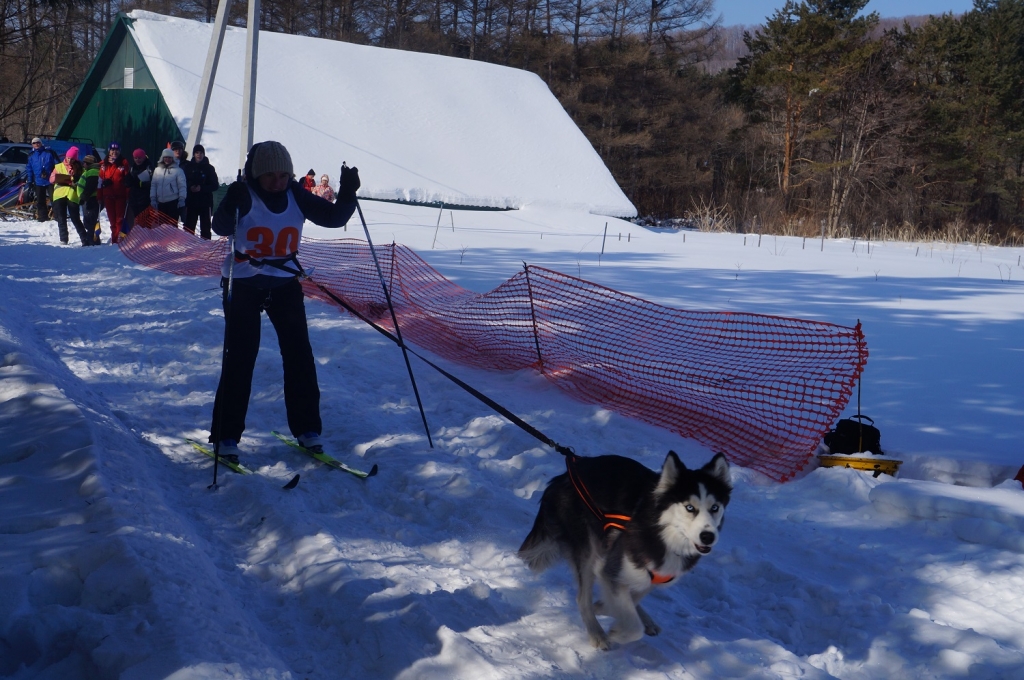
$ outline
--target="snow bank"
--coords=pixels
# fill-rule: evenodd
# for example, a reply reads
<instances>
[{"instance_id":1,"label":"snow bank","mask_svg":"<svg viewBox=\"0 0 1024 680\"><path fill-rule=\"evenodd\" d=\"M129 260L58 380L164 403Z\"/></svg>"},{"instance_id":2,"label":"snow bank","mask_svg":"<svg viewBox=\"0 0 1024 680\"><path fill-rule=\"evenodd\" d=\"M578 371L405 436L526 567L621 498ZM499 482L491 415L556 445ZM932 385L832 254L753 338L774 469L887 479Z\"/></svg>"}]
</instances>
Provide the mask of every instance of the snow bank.
<instances>
[{"instance_id":1,"label":"snow bank","mask_svg":"<svg viewBox=\"0 0 1024 680\"><path fill-rule=\"evenodd\" d=\"M248 664L207 664L200 659L238 634L221 617L239 618L237 607L224 592L208 592L207 584L218 587L205 558L196 554L196 545L166 524L172 514L154 507L164 527L147 526L146 492L131 485L129 503L112 499L109 485L125 479L116 470L129 468L133 463L106 451L106 470L98 463L94 412L88 416L53 383L53 376L34 366L48 359L26 353L27 346L0 325L0 677L68 679L117 676L123 680L145 680L160 677L218 680L233 678L280 680L290 677L270 655L251 654ZM218 612L214 619L204 614L208 607Z\"/></svg>"},{"instance_id":2,"label":"snow bank","mask_svg":"<svg viewBox=\"0 0 1024 680\"><path fill-rule=\"evenodd\" d=\"M957 537L967 542L983 544L1024 554L1024 494L1018 481L1009 480L995 488L972 488L932 482L908 482L881 485L871 490L870 499L875 508L884 514L916 519L952 521L952 527Z\"/></svg>"},{"instance_id":3,"label":"snow bank","mask_svg":"<svg viewBox=\"0 0 1024 680\"><path fill-rule=\"evenodd\" d=\"M526 71L468 60L260 31L254 140L276 139L288 146L299 175L311 167L336 181L342 160L360 169L363 197L503 208L543 205L570 207L608 216L629 217L637 213L593 148L540 78ZM135 10L131 31L179 128L188 135L213 25ZM245 30L228 27L202 141L223 182L233 181L239 160Z\"/></svg>"}]
</instances>

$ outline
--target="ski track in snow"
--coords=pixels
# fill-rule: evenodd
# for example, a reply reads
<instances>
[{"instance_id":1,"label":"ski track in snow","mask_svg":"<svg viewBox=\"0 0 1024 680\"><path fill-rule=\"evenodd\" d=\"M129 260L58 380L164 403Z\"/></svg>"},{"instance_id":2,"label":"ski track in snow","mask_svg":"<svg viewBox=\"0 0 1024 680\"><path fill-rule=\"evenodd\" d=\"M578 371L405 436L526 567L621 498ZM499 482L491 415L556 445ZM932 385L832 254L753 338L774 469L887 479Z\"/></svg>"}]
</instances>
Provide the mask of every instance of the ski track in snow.
<instances>
[{"instance_id":1,"label":"ski track in snow","mask_svg":"<svg viewBox=\"0 0 1024 680\"><path fill-rule=\"evenodd\" d=\"M865 387L886 442L908 461L899 480L840 469L818 469L784 486L734 467L736 488L720 546L680 583L652 594L645 602L663 634L604 653L591 648L579 619L567 568L532 575L515 556L548 479L564 470L561 459L419 362L413 364L436 446L429 449L399 352L370 328L320 302L307 301L329 453L359 468L380 464L380 475L364 482L304 458L269 434L285 428L277 341L266 323L242 448L245 462L259 474L244 478L221 468L219 489L211 492L212 466L184 438L205 439L219 369L223 326L216 280L170 276L128 263L114 248L60 248L53 223L3 223L0 234L0 577L0 674L16 678L637 678L1007 678L1024 674L1024 491L1011 478L1019 465L1006 438L1021 432L1020 357L1024 307L1020 283L993 284L993 271L960 280L934 255L926 267L909 244L886 244L869 256L839 241L812 261L799 239L775 239L775 254L740 245L738 235L666 234L615 221L612 229L631 232L597 263L601 217L535 212L450 218L504 231L436 232L436 210L366 204L378 241L394 236L461 284L481 292L512 275L523 258L674 306L759 311L853 323L832 314L840 296L864 319L870 355ZM693 442L568 398L535 374L487 372L443 364L553 437L585 454L624 453L657 468L670 448L696 466L712 454ZM1022 249L965 249L946 258L1017 260ZM899 268L900 275L871 288L879 266ZM952 364L943 352L975 347ZM297 472L303 477L294 491L279 488ZM510 236L513 228L550 233Z\"/></svg>"}]
</instances>

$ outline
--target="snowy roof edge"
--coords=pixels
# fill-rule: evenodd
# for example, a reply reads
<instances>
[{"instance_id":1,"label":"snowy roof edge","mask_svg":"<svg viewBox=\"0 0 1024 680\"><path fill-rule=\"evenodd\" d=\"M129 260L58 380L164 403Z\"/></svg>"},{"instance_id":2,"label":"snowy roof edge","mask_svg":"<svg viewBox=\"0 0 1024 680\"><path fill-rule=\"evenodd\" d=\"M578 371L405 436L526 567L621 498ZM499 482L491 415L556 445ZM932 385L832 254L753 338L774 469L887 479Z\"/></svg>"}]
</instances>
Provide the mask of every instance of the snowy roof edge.
<instances>
[{"instance_id":1,"label":"snowy roof edge","mask_svg":"<svg viewBox=\"0 0 1024 680\"><path fill-rule=\"evenodd\" d=\"M565 172L552 178L541 191L530 191L537 186L515 186L522 173L508 173L505 166L495 173L496 181L485 187L488 191L462 191L473 184L454 181L437 167L453 164L440 162L432 166L409 164L412 171L388 181L387 172L366 173L360 194L366 197L428 205L436 205L442 203L493 209L519 209L533 205L577 210L618 218L629 218L637 215L636 209L622 191L596 151L561 106L542 80L532 72L481 62L474 62L436 55L402 52L404 59L434 60L426 63L436 65L441 59L457 62L456 68L493 69L496 74L506 70L515 72L516 77L534 80L541 85L548 98L556 104L565 121L556 121L560 126L559 133L565 136L564 128L570 126L579 140L569 140L579 146L585 141L586 150L575 149L574 154L565 164L578 166L583 170L577 173ZM179 89L178 97L166 97L169 108L183 134L187 134L191 125L192 109L183 100L194 95L194 85L190 88L182 82L181 74L186 73L198 80L198 76L193 69L168 61L172 66L167 72L155 68L153 74L162 91ZM131 20L129 29L138 45L148 47L155 54L164 56L158 44L152 40L152 33L138 28L149 22L169 24L178 23L209 26L212 33L212 25L158 14L142 10L134 10L127 14ZM383 55L383 59L392 58L396 50L355 45L314 37L288 35L288 40L314 41L324 49L337 49L338 44L365 50L381 50L392 55ZM282 140L286 145L301 144L307 147L330 147L336 139L317 139L315 134L308 134L300 140ZM488 149L484 148L475 159L477 171L492 167L487 163L495 163L495 159L487 155ZM224 68L226 59L222 56L214 97L226 89L221 79L231 67ZM221 181L228 182L234 177L231 162L219 164ZM279 39L286 35L261 30L261 54L270 39ZM240 124L240 110L237 121L219 117L222 138L223 131ZM228 144L221 144L221 158L231 158L230 139ZM405 133L423 121L399 121L406 125ZM228 26L228 30L238 38L246 29ZM296 124L289 131L293 136L303 125L303 121L295 120ZM522 139L524 146L537 145L532 139ZM208 116L205 133L209 134L212 118ZM257 108L267 111L267 105L258 101ZM374 123L364 120L360 124L366 127ZM406 159L400 155L392 155L391 158ZM315 165L328 165L317 159ZM180 96L180 90L186 90L186 96ZM511 181L505 181L505 175L511 175ZM419 176L410 181L410 174ZM425 181L419 182L418 177L423 177ZM380 161L387 163L387 157ZM326 101L328 106L334 102ZM207 136L203 140L207 145Z\"/></svg>"}]
</instances>

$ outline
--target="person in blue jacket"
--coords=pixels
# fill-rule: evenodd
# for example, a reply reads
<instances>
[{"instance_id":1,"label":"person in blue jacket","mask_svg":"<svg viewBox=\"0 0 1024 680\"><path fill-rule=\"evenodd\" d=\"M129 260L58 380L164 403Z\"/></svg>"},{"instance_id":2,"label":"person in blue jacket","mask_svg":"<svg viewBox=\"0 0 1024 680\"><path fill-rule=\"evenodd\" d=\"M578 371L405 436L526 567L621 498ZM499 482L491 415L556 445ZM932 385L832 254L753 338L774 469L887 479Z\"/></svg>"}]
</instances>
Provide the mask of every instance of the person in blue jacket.
<instances>
[{"instance_id":1,"label":"person in blue jacket","mask_svg":"<svg viewBox=\"0 0 1024 680\"><path fill-rule=\"evenodd\" d=\"M49 179L56 163L54 154L48 149L44 148L42 141L38 136L32 139L32 150L28 156L26 169L27 179L27 184L34 187L35 195L35 205L36 219L41 222L48 219L47 199L52 192L52 185Z\"/></svg>"},{"instance_id":2,"label":"person in blue jacket","mask_svg":"<svg viewBox=\"0 0 1024 680\"><path fill-rule=\"evenodd\" d=\"M293 178L293 164L287 148L275 141L265 141L251 147L245 166L245 180L234 181L212 217L212 230L220 236L235 234L234 253L228 253L222 267L227 346L213 410L210 442L219 445L219 454L232 461L238 460L238 444L244 429L255 363L260 346L261 314L265 311L276 331L283 362L283 389L288 425L293 436L307 449L321 451L320 395L314 358L308 333L298 259L303 225L306 220L326 228L341 228L356 210L356 191L360 185L357 168L344 168L337 200L333 203L306 191ZM233 274L232 296L228 297L228 277Z\"/></svg>"}]
</instances>

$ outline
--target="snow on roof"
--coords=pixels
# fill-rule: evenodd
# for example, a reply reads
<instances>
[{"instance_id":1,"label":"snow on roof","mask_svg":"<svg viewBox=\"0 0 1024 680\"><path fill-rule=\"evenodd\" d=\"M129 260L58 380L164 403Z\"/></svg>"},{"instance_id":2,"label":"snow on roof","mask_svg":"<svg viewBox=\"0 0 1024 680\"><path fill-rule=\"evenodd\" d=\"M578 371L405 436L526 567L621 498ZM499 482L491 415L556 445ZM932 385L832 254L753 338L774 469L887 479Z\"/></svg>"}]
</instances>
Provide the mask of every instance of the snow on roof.
<instances>
[{"instance_id":1,"label":"snow on roof","mask_svg":"<svg viewBox=\"0 0 1024 680\"><path fill-rule=\"evenodd\" d=\"M313 168L318 176L327 173L335 185L342 160L360 169L363 197L517 209L532 204L581 209L592 213L620 217L634 216L637 212L584 135L538 76L526 71L468 60L260 31L254 140L277 139L290 150L298 176ZM130 13L132 34L183 136L189 132L213 25L136 10ZM240 148L245 30L228 26L202 141L223 183L235 179Z\"/></svg>"}]
</instances>

